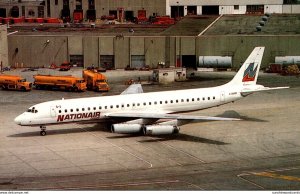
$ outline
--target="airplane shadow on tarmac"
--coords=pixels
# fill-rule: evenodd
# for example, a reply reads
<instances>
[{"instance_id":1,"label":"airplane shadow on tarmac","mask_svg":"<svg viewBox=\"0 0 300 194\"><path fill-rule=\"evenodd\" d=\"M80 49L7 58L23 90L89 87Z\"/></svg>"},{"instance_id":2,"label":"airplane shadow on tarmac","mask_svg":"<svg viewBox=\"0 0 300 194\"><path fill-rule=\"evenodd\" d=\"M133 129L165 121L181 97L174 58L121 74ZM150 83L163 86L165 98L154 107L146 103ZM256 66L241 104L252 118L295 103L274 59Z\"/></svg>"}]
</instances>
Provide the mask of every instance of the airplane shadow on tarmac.
<instances>
[{"instance_id":1,"label":"airplane shadow on tarmac","mask_svg":"<svg viewBox=\"0 0 300 194\"><path fill-rule=\"evenodd\" d=\"M270 121L254 118L253 118L241 115L237 112L233 110L228 110L230 111L226 111L222 114L216 116L219 117L223 117L234 118L241 119L241 121L246 121L261 122L268 122Z\"/></svg>"},{"instance_id":2,"label":"airplane shadow on tarmac","mask_svg":"<svg viewBox=\"0 0 300 194\"><path fill-rule=\"evenodd\" d=\"M47 127L47 131L46 129L47 135L45 136L55 135L59 135L75 133L83 133L97 131L103 131L109 133L110 133L110 131L105 124L95 124L94 126L85 128L86 127L76 128L58 129L50 129L50 127ZM20 133L11 135L7 136L9 137L33 137L40 136L40 131L39 127L34 128L33 126L33 131L31 132ZM82 124L83 126L85 125L83 124Z\"/></svg>"},{"instance_id":3,"label":"airplane shadow on tarmac","mask_svg":"<svg viewBox=\"0 0 300 194\"><path fill-rule=\"evenodd\" d=\"M226 145L227 143L217 141L189 135L180 133L178 134L165 135L155 136L151 136L155 138L155 139L148 140L144 140L140 141L142 143L160 141L167 141L175 139L177 140L195 142L211 144L220 145ZM47 132L47 136L50 135L58 135L74 133L81 133L97 131L101 131L105 132L110 133L110 129L107 124L103 123L98 123L91 127L86 128L82 127L81 128L59 129L50 130L48 126ZM268 122L268 121L255 118L251 118L246 116L241 115L235 111L229 110L231 111L226 111L222 114L217 116L221 117L238 118L242 120L242 121L263 122ZM32 132L19 133L17 134L10 135L7 137L33 137L40 136L40 131L38 127L35 129L34 127ZM136 136L140 136L143 134L117 134L119 135L108 137L106 137L112 139L136 137ZM211 121L206 121L209 122Z\"/></svg>"}]
</instances>

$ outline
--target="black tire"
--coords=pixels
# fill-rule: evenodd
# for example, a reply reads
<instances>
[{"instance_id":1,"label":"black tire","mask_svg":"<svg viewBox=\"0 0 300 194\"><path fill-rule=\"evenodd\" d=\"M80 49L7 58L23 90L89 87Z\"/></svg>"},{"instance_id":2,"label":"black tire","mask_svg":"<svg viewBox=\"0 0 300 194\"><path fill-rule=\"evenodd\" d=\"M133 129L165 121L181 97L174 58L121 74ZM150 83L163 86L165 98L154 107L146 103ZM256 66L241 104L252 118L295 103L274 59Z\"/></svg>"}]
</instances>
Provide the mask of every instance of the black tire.
<instances>
[{"instance_id":1,"label":"black tire","mask_svg":"<svg viewBox=\"0 0 300 194\"><path fill-rule=\"evenodd\" d=\"M43 136L47 135L46 134L46 131L40 131L40 135Z\"/></svg>"},{"instance_id":2,"label":"black tire","mask_svg":"<svg viewBox=\"0 0 300 194\"><path fill-rule=\"evenodd\" d=\"M21 87L21 91L26 92L26 88L25 87Z\"/></svg>"},{"instance_id":3,"label":"black tire","mask_svg":"<svg viewBox=\"0 0 300 194\"><path fill-rule=\"evenodd\" d=\"M35 85L35 89L40 90L41 89L40 85Z\"/></svg>"},{"instance_id":4,"label":"black tire","mask_svg":"<svg viewBox=\"0 0 300 194\"><path fill-rule=\"evenodd\" d=\"M76 86L73 88L74 92L79 92L78 86L77 88Z\"/></svg>"}]
</instances>

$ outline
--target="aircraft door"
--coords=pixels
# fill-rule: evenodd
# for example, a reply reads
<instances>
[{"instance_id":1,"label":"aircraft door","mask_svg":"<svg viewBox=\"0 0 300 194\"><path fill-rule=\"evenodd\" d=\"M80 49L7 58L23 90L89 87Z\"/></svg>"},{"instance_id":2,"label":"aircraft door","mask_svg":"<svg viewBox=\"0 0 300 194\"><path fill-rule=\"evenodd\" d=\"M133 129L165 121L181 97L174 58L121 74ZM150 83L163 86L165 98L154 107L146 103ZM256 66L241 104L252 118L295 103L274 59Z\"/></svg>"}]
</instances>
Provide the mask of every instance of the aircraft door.
<instances>
[{"instance_id":1,"label":"aircraft door","mask_svg":"<svg viewBox=\"0 0 300 194\"><path fill-rule=\"evenodd\" d=\"M221 102L225 102L225 92L223 90L220 95L220 100Z\"/></svg>"},{"instance_id":2,"label":"aircraft door","mask_svg":"<svg viewBox=\"0 0 300 194\"><path fill-rule=\"evenodd\" d=\"M50 111L51 117L56 117L56 110L55 106L51 106Z\"/></svg>"}]
</instances>

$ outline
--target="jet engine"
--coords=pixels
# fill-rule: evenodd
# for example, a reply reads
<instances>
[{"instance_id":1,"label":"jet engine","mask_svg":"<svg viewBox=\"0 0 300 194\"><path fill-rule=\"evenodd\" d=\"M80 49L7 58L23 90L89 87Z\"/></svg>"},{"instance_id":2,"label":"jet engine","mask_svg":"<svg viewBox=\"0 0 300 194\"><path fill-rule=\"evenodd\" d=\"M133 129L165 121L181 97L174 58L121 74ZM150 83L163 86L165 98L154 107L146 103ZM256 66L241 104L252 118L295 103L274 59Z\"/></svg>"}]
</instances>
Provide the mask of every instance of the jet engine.
<instances>
[{"instance_id":1,"label":"jet engine","mask_svg":"<svg viewBox=\"0 0 300 194\"><path fill-rule=\"evenodd\" d=\"M143 129L143 131L144 135L164 135L178 133L180 129L178 126L170 125L148 125L150 126L145 126Z\"/></svg>"},{"instance_id":2,"label":"jet engine","mask_svg":"<svg viewBox=\"0 0 300 194\"><path fill-rule=\"evenodd\" d=\"M138 133L142 131L142 129L143 125L139 124L128 124L122 123L124 124L115 124L111 125L111 129L112 133L123 133L123 134Z\"/></svg>"}]
</instances>

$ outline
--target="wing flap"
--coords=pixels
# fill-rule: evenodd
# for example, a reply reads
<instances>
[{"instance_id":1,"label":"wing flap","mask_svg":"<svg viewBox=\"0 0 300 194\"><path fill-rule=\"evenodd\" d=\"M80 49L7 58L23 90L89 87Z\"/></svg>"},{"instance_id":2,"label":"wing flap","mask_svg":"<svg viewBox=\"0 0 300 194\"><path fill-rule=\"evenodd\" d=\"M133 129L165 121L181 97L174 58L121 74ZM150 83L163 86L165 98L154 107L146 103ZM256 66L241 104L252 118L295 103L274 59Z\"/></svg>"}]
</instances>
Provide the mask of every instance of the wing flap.
<instances>
[{"instance_id":1,"label":"wing flap","mask_svg":"<svg viewBox=\"0 0 300 194\"><path fill-rule=\"evenodd\" d=\"M116 118L138 118L157 119L168 119L187 120L194 120L213 121L237 121L242 119L232 118L219 117L203 116L184 115L180 114L173 114L155 113L112 113L106 115L107 117Z\"/></svg>"}]
</instances>

